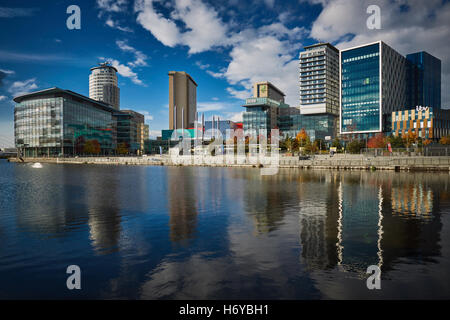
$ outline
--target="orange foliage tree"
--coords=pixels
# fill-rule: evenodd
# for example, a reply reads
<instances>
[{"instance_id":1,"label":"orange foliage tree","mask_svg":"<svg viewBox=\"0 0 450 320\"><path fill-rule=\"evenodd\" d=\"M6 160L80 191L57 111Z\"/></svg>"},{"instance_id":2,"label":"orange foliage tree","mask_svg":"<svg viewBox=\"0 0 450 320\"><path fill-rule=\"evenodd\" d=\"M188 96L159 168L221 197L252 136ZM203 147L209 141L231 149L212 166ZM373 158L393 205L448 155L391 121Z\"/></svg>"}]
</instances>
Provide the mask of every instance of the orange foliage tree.
<instances>
[{"instance_id":1,"label":"orange foliage tree","mask_svg":"<svg viewBox=\"0 0 450 320\"><path fill-rule=\"evenodd\" d=\"M297 134L296 139L301 147L305 146L310 140L309 141L309 137L304 128L302 128L300 132Z\"/></svg>"},{"instance_id":2,"label":"orange foliage tree","mask_svg":"<svg viewBox=\"0 0 450 320\"><path fill-rule=\"evenodd\" d=\"M417 135L415 131L408 130L408 131L403 137L406 146L409 147L414 143L417 141Z\"/></svg>"},{"instance_id":3,"label":"orange foliage tree","mask_svg":"<svg viewBox=\"0 0 450 320\"><path fill-rule=\"evenodd\" d=\"M450 135L448 135L443 137L439 140L439 143L445 145L450 145Z\"/></svg>"},{"instance_id":4,"label":"orange foliage tree","mask_svg":"<svg viewBox=\"0 0 450 320\"><path fill-rule=\"evenodd\" d=\"M383 133L379 133L369 139L367 143L368 148L385 148L387 143L387 140Z\"/></svg>"}]
</instances>

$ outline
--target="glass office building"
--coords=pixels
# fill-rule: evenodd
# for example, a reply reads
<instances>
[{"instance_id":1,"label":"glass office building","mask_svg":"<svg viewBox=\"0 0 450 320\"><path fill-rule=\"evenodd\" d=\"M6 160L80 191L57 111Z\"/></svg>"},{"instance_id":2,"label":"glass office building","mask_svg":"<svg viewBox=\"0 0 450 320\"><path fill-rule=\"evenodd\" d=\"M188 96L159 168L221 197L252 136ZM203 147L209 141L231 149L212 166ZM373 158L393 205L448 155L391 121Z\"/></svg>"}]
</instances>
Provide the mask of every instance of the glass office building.
<instances>
[{"instance_id":1,"label":"glass office building","mask_svg":"<svg viewBox=\"0 0 450 320\"><path fill-rule=\"evenodd\" d=\"M122 144L127 149L129 154L138 154L144 151L144 147L143 142L140 136L141 134L140 132L145 120L144 115L134 111L130 110L121 110L121 112L114 113L115 126L116 140L117 145Z\"/></svg>"},{"instance_id":2,"label":"glass office building","mask_svg":"<svg viewBox=\"0 0 450 320\"><path fill-rule=\"evenodd\" d=\"M410 54L406 55L407 63L407 93L408 99L407 106L413 108L417 106L429 107L436 110L441 108L441 60L433 56L426 52L418 52Z\"/></svg>"},{"instance_id":3,"label":"glass office building","mask_svg":"<svg viewBox=\"0 0 450 320\"><path fill-rule=\"evenodd\" d=\"M341 132L344 133L352 132L381 131L380 78L380 48L379 43L341 52L341 102L342 106L341 113Z\"/></svg>"},{"instance_id":4,"label":"glass office building","mask_svg":"<svg viewBox=\"0 0 450 320\"><path fill-rule=\"evenodd\" d=\"M302 114L299 108L290 107L286 106L287 107L279 107L279 113L278 122L280 133L284 138L290 137L295 138L298 133L303 129L304 129L312 141L318 139L324 140L327 136L332 139L336 137L337 117L331 114L323 113L325 114Z\"/></svg>"},{"instance_id":5,"label":"glass office building","mask_svg":"<svg viewBox=\"0 0 450 320\"><path fill-rule=\"evenodd\" d=\"M284 103L268 98L248 98L244 106L247 110L243 114L243 126L244 132L256 132L256 134L259 134L259 130L263 129L267 130L267 134L270 134L270 130L277 127L278 109L279 105L284 105Z\"/></svg>"},{"instance_id":6,"label":"glass office building","mask_svg":"<svg viewBox=\"0 0 450 320\"><path fill-rule=\"evenodd\" d=\"M25 156L55 156L79 154L83 154L86 141L96 141L100 146L100 154L110 154L115 147L114 142L113 122L112 113L115 110L108 105L91 99L71 91L57 88L52 88L19 96L14 98L16 105L14 109L15 143Z\"/></svg>"},{"instance_id":7,"label":"glass office building","mask_svg":"<svg viewBox=\"0 0 450 320\"><path fill-rule=\"evenodd\" d=\"M379 40L378 42L343 50L340 54L341 68L341 91L340 134L352 134L371 135L377 132L386 131L386 126L390 124L388 119L393 111L404 109L406 104L406 58Z\"/></svg>"}]
</instances>

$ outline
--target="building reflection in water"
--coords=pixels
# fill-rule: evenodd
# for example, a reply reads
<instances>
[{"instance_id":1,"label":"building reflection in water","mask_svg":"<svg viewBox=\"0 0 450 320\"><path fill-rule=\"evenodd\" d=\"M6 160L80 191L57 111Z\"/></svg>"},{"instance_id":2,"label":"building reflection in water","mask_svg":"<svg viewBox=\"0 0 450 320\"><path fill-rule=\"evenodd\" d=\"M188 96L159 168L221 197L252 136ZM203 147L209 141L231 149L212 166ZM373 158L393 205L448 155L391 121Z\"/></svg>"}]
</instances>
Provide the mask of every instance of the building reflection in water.
<instances>
[{"instance_id":1,"label":"building reflection in water","mask_svg":"<svg viewBox=\"0 0 450 320\"><path fill-rule=\"evenodd\" d=\"M299 206L300 210L300 239L302 246L302 259L309 270L318 269L326 269L334 267L337 263L338 259L338 252L336 249L336 240L339 235L338 218L338 208L336 204L338 200L336 174L331 172L319 172L312 174L307 174L303 175L298 184L300 202Z\"/></svg>"},{"instance_id":2,"label":"building reflection in water","mask_svg":"<svg viewBox=\"0 0 450 320\"><path fill-rule=\"evenodd\" d=\"M90 179L89 170L108 170L108 168L99 168L90 167L81 172L80 180L84 182L85 187L84 198L83 202L87 204L88 214L89 237L93 248L97 254L108 254L119 250L118 244L120 239L121 227L120 196L119 192L120 186L120 182L117 174L107 175L109 174L101 174L104 179ZM120 168L115 168L115 170L120 170Z\"/></svg>"},{"instance_id":3,"label":"building reflection in water","mask_svg":"<svg viewBox=\"0 0 450 320\"><path fill-rule=\"evenodd\" d=\"M260 175L259 169L249 169L240 171L238 173L244 176L246 183L243 190L244 194L243 199L245 212L250 216L253 221L255 234L265 234L277 230L284 220L286 213L298 204L295 202L296 196L293 192L292 184L297 182L288 176L281 175L265 176Z\"/></svg>"},{"instance_id":4,"label":"building reflection in water","mask_svg":"<svg viewBox=\"0 0 450 320\"><path fill-rule=\"evenodd\" d=\"M78 186L74 184L69 172L62 170L62 168L53 166L45 166L41 169L37 170L33 169L27 164L13 166L14 180L17 184L13 191L14 207L16 214L17 224L20 229L48 238L65 237L67 232L77 229L87 220L87 215L82 204L74 203L74 197L81 190ZM48 179L48 175L51 175L52 179Z\"/></svg>"},{"instance_id":5,"label":"building reflection in water","mask_svg":"<svg viewBox=\"0 0 450 320\"><path fill-rule=\"evenodd\" d=\"M197 208L197 194L196 190L198 181L193 173L193 168L188 168L184 170L181 168L173 167L167 169L168 189L168 202L170 218L169 220L170 230L170 239L174 242L178 242L194 238L196 233L198 209Z\"/></svg>"},{"instance_id":6,"label":"building reflection in water","mask_svg":"<svg viewBox=\"0 0 450 320\"><path fill-rule=\"evenodd\" d=\"M438 201L434 191L440 186L439 179L448 179L448 176L442 176L426 184L419 182L425 180L413 174L395 174L383 172L372 173L368 172L316 172L312 178L299 184L300 212L299 211L301 252L302 260L309 270L326 270L336 267L340 270L354 273L360 276L365 276L367 267L371 265L377 265L385 271L392 269L394 264L405 258L425 259L440 255L439 243L442 226ZM448 192L440 191L440 198L448 197Z\"/></svg>"},{"instance_id":7,"label":"building reflection in water","mask_svg":"<svg viewBox=\"0 0 450 320\"><path fill-rule=\"evenodd\" d=\"M431 189L425 190L422 184L416 185L401 185L397 187L393 187L391 194L392 209L394 214L403 215L412 215L421 218L427 219L432 218L433 200L433 193Z\"/></svg>"}]
</instances>

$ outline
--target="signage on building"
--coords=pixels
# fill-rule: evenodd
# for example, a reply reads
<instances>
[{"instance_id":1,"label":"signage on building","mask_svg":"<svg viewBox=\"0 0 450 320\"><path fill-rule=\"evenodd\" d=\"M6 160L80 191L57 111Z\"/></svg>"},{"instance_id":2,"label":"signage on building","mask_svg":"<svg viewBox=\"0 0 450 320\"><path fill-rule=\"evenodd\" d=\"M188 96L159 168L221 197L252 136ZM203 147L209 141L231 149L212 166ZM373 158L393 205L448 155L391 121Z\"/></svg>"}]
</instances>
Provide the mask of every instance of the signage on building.
<instances>
[{"instance_id":1,"label":"signage on building","mask_svg":"<svg viewBox=\"0 0 450 320\"><path fill-rule=\"evenodd\" d=\"M325 136L325 140L328 141L332 140L331 139L331 136Z\"/></svg>"},{"instance_id":2,"label":"signage on building","mask_svg":"<svg viewBox=\"0 0 450 320\"><path fill-rule=\"evenodd\" d=\"M416 106L416 111L418 112L422 111L426 111L430 108L428 107L420 106Z\"/></svg>"}]
</instances>

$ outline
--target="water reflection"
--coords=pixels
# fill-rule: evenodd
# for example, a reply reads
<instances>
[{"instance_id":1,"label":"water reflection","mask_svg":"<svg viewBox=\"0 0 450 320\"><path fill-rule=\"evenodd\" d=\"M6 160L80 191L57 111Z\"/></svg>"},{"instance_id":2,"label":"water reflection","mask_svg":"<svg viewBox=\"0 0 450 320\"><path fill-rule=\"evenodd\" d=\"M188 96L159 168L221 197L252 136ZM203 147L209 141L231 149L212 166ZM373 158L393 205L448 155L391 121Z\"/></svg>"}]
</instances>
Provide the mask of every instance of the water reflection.
<instances>
[{"instance_id":1,"label":"water reflection","mask_svg":"<svg viewBox=\"0 0 450 320\"><path fill-rule=\"evenodd\" d=\"M168 197L170 220L170 238L172 242L177 242L193 238L196 234L197 216L198 215L197 204L196 180L194 175L190 174L189 170L180 170L180 168L170 168L167 173L168 185Z\"/></svg>"},{"instance_id":2,"label":"water reflection","mask_svg":"<svg viewBox=\"0 0 450 320\"><path fill-rule=\"evenodd\" d=\"M26 165L1 164L3 168L0 178L0 241L0 297L72 297L73 293L61 292L59 284L65 284L64 267L78 261L86 270L89 285L82 293L84 298L204 299L257 298L407 298L450 297L450 206L450 179L448 174L341 171L322 171L282 170L276 176L261 176L258 168L115 167L101 166L47 166L35 172ZM382 268L382 291L367 290L365 283L367 266L375 264Z\"/></svg>"}]
</instances>

